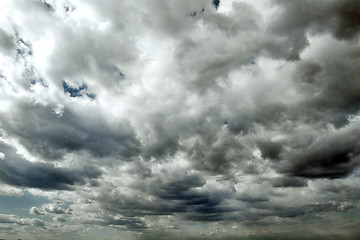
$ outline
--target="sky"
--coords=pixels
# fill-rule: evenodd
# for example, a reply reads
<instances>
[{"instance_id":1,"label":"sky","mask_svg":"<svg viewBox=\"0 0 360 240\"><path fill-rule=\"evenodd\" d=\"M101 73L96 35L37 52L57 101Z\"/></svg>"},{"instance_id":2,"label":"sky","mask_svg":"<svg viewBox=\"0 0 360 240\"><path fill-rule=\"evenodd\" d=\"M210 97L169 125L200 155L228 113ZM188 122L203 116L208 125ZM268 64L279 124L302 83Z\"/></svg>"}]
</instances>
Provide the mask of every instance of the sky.
<instances>
[{"instance_id":1,"label":"sky","mask_svg":"<svg viewBox=\"0 0 360 240\"><path fill-rule=\"evenodd\" d=\"M238 240L337 239L354 240L360 237L360 0L220 0L122 0L0 0L0 239L75 239L168 240Z\"/></svg>"}]
</instances>

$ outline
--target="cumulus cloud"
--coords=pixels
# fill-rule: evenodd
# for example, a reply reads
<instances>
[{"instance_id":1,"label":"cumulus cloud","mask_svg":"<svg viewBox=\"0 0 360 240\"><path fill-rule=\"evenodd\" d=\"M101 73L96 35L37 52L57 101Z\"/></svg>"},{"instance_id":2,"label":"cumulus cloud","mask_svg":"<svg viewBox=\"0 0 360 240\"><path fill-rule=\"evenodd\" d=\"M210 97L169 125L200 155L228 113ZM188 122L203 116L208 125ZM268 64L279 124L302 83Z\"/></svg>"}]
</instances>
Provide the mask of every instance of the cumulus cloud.
<instances>
[{"instance_id":1,"label":"cumulus cloud","mask_svg":"<svg viewBox=\"0 0 360 240\"><path fill-rule=\"evenodd\" d=\"M40 236L33 234L36 230L45 237L76 236L83 240L88 234L113 235L120 234L122 239L190 239L285 238L289 234L300 239L302 230L307 229L307 239L330 238L356 239L359 210L360 121L359 40L359 2L352 0L287 1L269 0L258 2L247 0L216 1L208 0L191 1L187 0L125 1L15 0L0 2L0 203L13 197L29 204L21 210L11 209L0 215L0 221L6 225L1 228L9 237L17 226L31 240ZM27 200L28 194L48 202L38 203Z\"/></svg>"},{"instance_id":2,"label":"cumulus cloud","mask_svg":"<svg viewBox=\"0 0 360 240\"><path fill-rule=\"evenodd\" d=\"M72 210L71 208L65 209L62 208L62 207L55 204L48 204L44 205L39 208L35 207L31 207L29 210L29 212L30 214L39 215L53 214L60 215L71 214Z\"/></svg>"}]
</instances>

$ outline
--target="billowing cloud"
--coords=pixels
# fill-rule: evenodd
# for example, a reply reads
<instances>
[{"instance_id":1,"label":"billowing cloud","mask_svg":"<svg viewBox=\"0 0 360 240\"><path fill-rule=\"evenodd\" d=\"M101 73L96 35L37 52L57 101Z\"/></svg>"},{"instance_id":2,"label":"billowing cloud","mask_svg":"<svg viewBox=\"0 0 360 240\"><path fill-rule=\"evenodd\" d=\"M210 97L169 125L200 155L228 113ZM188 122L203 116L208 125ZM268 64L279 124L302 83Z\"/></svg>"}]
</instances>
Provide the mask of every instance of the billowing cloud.
<instances>
[{"instance_id":1,"label":"billowing cloud","mask_svg":"<svg viewBox=\"0 0 360 240\"><path fill-rule=\"evenodd\" d=\"M33 207L32 206L29 210L29 211L31 214L38 215L55 214L63 215L67 214L71 214L72 210L73 209L67 208L69 209L63 209L62 207L55 204L48 204L41 206L41 208Z\"/></svg>"},{"instance_id":2,"label":"billowing cloud","mask_svg":"<svg viewBox=\"0 0 360 240\"><path fill-rule=\"evenodd\" d=\"M218 239L288 239L358 239L359 210L360 122L359 40L360 24L359 2L354 0L285 1L281 0L252 1L248 0L214 1L210 0L105 1L61 0L16 0L0 2L0 220L5 237L11 238L18 227L23 238L36 239L94 238L145 239ZM14 198L25 205L20 209L6 208Z\"/></svg>"}]
</instances>

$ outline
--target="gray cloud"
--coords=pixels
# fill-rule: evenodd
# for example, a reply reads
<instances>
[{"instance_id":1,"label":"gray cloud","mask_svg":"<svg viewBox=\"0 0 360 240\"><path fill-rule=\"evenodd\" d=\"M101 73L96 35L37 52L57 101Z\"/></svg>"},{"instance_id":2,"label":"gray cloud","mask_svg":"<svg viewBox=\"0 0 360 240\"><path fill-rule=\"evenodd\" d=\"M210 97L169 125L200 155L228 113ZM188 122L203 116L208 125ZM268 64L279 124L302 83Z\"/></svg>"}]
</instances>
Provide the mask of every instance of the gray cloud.
<instances>
[{"instance_id":1,"label":"gray cloud","mask_svg":"<svg viewBox=\"0 0 360 240\"><path fill-rule=\"evenodd\" d=\"M359 165L358 154L358 128L357 124L352 125L332 132L323 134L316 136L309 132L300 134L282 142L283 143L274 143L270 142L263 145L260 144L260 149L265 152L267 157L269 152L274 152L277 158L272 158L276 162L283 160L284 164L281 171L300 177L312 178L323 177L332 178L343 177L353 172L354 169ZM278 149L280 145L283 149ZM338 142L340 138L342 142Z\"/></svg>"},{"instance_id":2,"label":"gray cloud","mask_svg":"<svg viewBox=\"0 0 360 240\"><path fill-rule=\"evenodd\" d=\"M283 8L282 14L273 22L274 30L279 33L291 32L295 30L304 32L310 29L310 33L317 33L323 31L327 31L334 35L336 38L343 39L347 39L354 38L358 33L360 29L359 20L359 5L357 1L350 0L344 1L319 1L315 4L310 1L306 1L301 3L297 2L291 2L279 0L275 0L274 2Z\"/></svg>"},{"instance_id":3,"label":"gray cloud","mask_svg":"<svg viewBox=\"0 0 360 240\"><path fill-rule=\"evenodd\" d=\"M18 107L19 111L11 115L1 119L3 127L10 136L16 136L25 147L35 154L37 154L45 160L55 160L63 157L68 152L84 150L89 152L95 157L101 157L112 156L121 158L125 160L130 157L135 156L139 150L139 144L133 132L129 123L117 123L117 126L111 126L103 120L95 116L93 117L93 121L83 122L81 119L86 116L80 116L85 113L76 113L75 110L66 109L60 118L53 113L50 107L44 107L37 104L34 105L25 103L21 103ZM26 124L22 119L27 119ZM53 124L49 125L50 121Z\"/></svg>"},{"instance_id":4,"label":"gray cloud","mask_svg":"<svg viewBox=\"0 0 360 240\"><path fill-rule=\"evenodd\" d=\"M15 39L9 34L2 29L0 29L0 37L1 35L0 46L1 50L5 52L5 53L10 55L11 53L15 48Z\"/></svg>"},{"instance_id":5,"label":"gray cloud","mask_svg":"<svg viewBox=\"0 0 360 240\"><path fill-rule=\"evenodd\" d=\"M29 196L49 199L50 204L32 204L24 208L24 214L36 215L39 219L0 214L0 222L5 224L4 231L11 235L18 226L30 240L35 229L48 238L50 233L60 239L76 235L81 239L88 235L140 239L236 239L301 239L341 238L354 239L358 235L356 219L359 215L359 105L360 101L359 62L359 5L357 1L345 0L294 1L272 0L257 2L246 0L218 1L207 0L195 1L98 1L36 0L30 1L17 0L0 3L0 101L0 200L10 198L26 201Z\"/></svg>"},{"instance_id":6,"label":"gray cloud","mask_svg":"<svg viewBox=\"0 0 360 240\"><path fill-rule=\"evenodd\" d=\"M73 170L55 167L53 164L41 163L33 163L26 160L21 156L16 153L15 149L10 146L1 143L0 149L5 155L4 159L0 159L1 173L0 180L10 185L26 187L33 187L43 189L70 189L73 184L84 184L87 178L97 178L101 176L101 171L91 166L87 166L80 170Z\"/></svg>"},{"instance_id":7,"label":"gray cloud","mask_svg":"<svg viewBox=\"0 0 360 240\"><path fill-rule=\"evenodd\" d=\"M268 179L269 182L275 187L305 187L307 186L307 182L306 179L297 177L278 177L276 178Z\"/></svg>"},{"instance_id":8,"label":"gray cloud","mask_svg":"<svg viewBox=\"0 0 360 240\"><path fill-rule=\"evenodd\" d=\"M16 222L15 218L16 220L16 216L12 215L7 215L1 214L0 217L0 222L3 223L14 223Z\"/></svg>"}]
</instances>

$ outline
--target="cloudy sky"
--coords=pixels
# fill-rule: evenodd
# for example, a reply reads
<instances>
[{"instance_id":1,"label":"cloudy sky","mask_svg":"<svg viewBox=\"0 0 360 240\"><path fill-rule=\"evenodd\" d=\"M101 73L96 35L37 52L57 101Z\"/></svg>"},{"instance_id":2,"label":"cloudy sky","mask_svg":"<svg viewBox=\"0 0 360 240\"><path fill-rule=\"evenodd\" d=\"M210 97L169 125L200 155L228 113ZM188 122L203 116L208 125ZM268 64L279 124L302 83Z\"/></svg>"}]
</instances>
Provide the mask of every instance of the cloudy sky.
<instances>
[{"instance_id":1,"label":"cloudy sky","mask_svg":"<svg viewBox=\"0 0 360 240\"><path fill-rule=\"evenodd\" d=\"M360 203L360 0L223 0L219 1L205 0L0 0L0 239L62 239L183 240L360 239Z\"/></svg>"}]
</instances>

